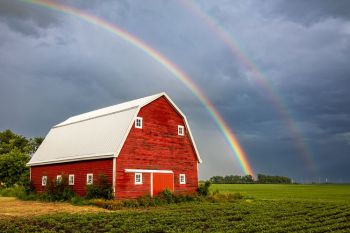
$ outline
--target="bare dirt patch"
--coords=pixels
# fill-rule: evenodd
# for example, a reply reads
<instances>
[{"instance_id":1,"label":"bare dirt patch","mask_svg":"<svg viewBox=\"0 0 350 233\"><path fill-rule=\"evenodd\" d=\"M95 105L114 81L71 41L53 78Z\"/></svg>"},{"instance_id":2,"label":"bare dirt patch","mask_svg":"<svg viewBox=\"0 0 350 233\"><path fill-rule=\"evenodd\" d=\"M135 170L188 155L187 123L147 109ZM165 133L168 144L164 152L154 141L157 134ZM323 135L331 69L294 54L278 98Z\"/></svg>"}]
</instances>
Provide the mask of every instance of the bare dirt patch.
<instances>
[{"instance_id":1,"label":"bare dirt patch","mask_svg":"<svg viewBox=\"0 0 350 233\"><path fill-rule=\"evenodd\" d=\"M63 213L82 213L103 212L107 211L99 208L91 206L76 206L66 203L54 203L34 201L22 201L17 199L13 197L0 197L0 218L17 217L25 217L42 215L46 214Z\"/></svg>"}]
</instances>

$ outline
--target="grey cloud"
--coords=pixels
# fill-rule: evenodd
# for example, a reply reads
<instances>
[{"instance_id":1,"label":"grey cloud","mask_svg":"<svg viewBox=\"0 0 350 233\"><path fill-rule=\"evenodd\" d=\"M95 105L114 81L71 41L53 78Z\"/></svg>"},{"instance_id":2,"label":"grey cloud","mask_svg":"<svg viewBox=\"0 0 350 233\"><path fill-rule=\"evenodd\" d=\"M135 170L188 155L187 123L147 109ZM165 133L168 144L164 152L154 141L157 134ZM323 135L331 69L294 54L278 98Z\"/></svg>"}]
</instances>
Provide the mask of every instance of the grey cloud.
<instances>
[{"instance_id":1,"label":"grey cloud","mask_svg":"<svg viewBox=\"0 0 350 233\"><path fill-rule=\"evenodd\" d=\"M0 20L13 30L21 33L25 35L35 36L36 37L40 36L44 32L40 29L45 29L61 24L60 19L54 11L45 8L40 6L34 5L28 2L19 1L11 0L2 0L0 3Z\"/></svg>"},{"instance_id":2,"label":"grey cloud","mask_svg":"<svg viewBox=\"0 0 350 233\"><path fill-rule=\"evenodd\" d=\"M289 122L276 106L267 90L254 76L254 71L250 70L235 53L231 52L220 36L188 9L176 1L153 1L143 4L134 2L98 1L65 1L64 4L78 8L117 25L149 44L186 72L211 101L234 132L246 151L253 167L256 172L290 176L299 181L314 180L318 176L336 180L349 176L348 171L337 171L350 163L348 134L350 127L349 115L350 97L348 93L350 70L348 64L350 57L349 26L345 16L333 17L320 16L316 23L309 24L293 22L290 13L276 10L287 2L278 3L249 1L239 2L226 1L200 2L202 9L211 17L217 20L227 33L233 37L248 59L256 66L263 76L265 84L270 85L286 108L292 121L300 130L300 138L309 146L317 171L315 175L311 173L303 160L293 134L289 131ZM215 175L238 174L242 172L237 159L205 107L183 83L159 63L134 46L111 33L74 17L54 13L31 5L6 1L2 6L7 6L8 11L0 7L0 67L1 71L0 78L0 129L10 128L19 133L30 136L44 135L51 126L73 115L166 90L187 115L204 161L200 168L201 179ZM26 34L21 27L27 27L27 20L31 26ZM324 11L321 1L319 12ZM26 35L40 35L40 37L30 37Z\"/></svg>"},{"instance_id":3,"label":"grey cloud","mask_svg":"<svg viewBox=\"0 0 350 233\"><path fill-rule=\"evenodd\" d=\"M338 0L334 1L322 0L310 0L306 1L302 0L295 0L291 1L285 0L281 0L279 1L275 1L269 8L270 10L284 18L290 19L297 22L307 24L312 24L328 18L342 18L346 20L350 19L350 11L349 13L350 6L350 2L346 0ZM266 2L269 4L272 2Z\"/></svg>"}]
</instances>

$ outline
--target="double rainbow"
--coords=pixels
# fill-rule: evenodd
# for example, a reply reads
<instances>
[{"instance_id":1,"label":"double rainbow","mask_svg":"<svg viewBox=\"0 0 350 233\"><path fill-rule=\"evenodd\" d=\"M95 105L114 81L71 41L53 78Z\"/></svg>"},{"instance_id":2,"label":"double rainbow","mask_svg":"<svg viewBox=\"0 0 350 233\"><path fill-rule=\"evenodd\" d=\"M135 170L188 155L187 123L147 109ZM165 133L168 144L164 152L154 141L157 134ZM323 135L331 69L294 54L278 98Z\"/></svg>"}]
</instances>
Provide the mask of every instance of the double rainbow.
<instances>
[{"instance_id":1,"label":"double rainbow","mask_svg":"<svg viewBox=\"0 0 350 233\"><path fill-rule=\"evenodd\" d=\"M230 51L243 65L251 74L252 79L262 88L267 95L268 98L286 124L288 131L294 142L296 148L311 172L315 174L316 170L312 157L312 154L301 133L301 131L296 123L292 118L291 114L277 91L264 75L257 65L249 59L237 42L233 35L227 32L223 26L219 24L216 20L205 12L195 1L189 0L181 0L181 2L189 11L195 15L216 35L226 44Z\"/></svg>"},{"instance_id":2,"label":"double rainbow","mask_svg":"<svg viewBox=\"0 0 350 233\"><path fill-rule=\"evenodd\" d=\"M248 160L247 155L240 144L237 138L214 106L195 83L190 79L188 75L173 63L166 57L148 45L140 39L132 35L115 24L112 24L100 18L86 13L78 9L60 4L45 0L22 0L22 1L43 7L77 17L89 23L97 26L116 35L142 51L164 67L191 90L193 93L205 107L208 112L224 135L226 140L230 146L230 148L233 152L238 160L244 173L255 176L253 170Z\"/></svg>"}]
</instances>

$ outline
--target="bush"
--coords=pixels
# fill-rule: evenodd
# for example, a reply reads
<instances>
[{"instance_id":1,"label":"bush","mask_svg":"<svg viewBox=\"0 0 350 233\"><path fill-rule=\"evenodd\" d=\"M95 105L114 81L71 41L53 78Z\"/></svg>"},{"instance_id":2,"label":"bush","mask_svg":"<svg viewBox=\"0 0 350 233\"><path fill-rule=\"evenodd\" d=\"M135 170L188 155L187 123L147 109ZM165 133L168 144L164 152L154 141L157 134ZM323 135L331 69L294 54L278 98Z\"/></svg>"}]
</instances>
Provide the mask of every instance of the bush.
<instances>
[{"instance_id":1,"label":"bush","mask_svg":"<svg viewBox=\"0 0 350 233\"><path fill-rule=\"evenodd\" d=\"M194 201L201 200L198 196L184 195L176 195L172 193L169 189L165 189L164 191L160 193L156 196L152 197L149 195L145 195L136 199L126 200L110 200L96 199L90 200L90 204L96 205L96 206L110 210L118 210L124 208L140 208L140 207L144 208L165 205L173 203L177 203Z\"/></svg>"},{"instance_id":2,"label":"bush","mask_svg":"<svg viewBox=\"0 0 350 233\"><path fill-rule=\"evenodd\" d=\"M72 199L75 195L75 194L70 186L69 187L68 180L68 176L64 174L62 174L62 178L61 182L56 181L56 179L51 180L47 183L45 191L39 195L39 198L43 200L50 201L67 201Z\"/></svg>"},{"instance_id":3,"label":"bush","mask_svg":"<svg viewBox=\"0 0 350 233\"><path fill-rule=\"evenodd\" d=\"M91 185L87 185L86 188L87 193L86 196L87 199L101 198L107 200L113 199L113 190L111 185L108 180L108 179L103 173L99 174L97 181L93 184Z\"/></svg>"},{"instance_id":4,"label":"bush","mask_svg":"<svg viewBox=\"0 0 350 233\"><path fill-rule=\"evenodd\" d=\"M35 190L33 182L30 180L28 179L22 182L24 183L22 184L26 194L28 195L30 194L34 194L35 192Z\"/></svg>"},{"instance_id":5,"label":"bush","mask_svg":"<svg viewBox=\"0 0 350 233\"><path fill-rule=\"evenodd\" d=\"M168 189L166 189L161 192L156 196L154 198L155 203L159 205L160 204L167 204L174 203L175 201L175 196L172 192L172 191L167 188Z\"/></svg>"},{"instance_id":6,"label":"bush","mask_svg":"<svg viewBox=\"0 0 350 233\"><path fill-rule=\"evenodd\" d=\"M4 188L0 189L0 196L5 197L17 197L22 195L25 194L25 189L21 186L15 185L12 187L8 188Z\"/></svg>"},{"instance_id":7,"label":"bush","mask_svg":"<svg viewBox=\"0 0 350 233\"><path fill-rule=\"evenodd\" d=\"M206 181L204 184L200 184L198 190L199 195L204 196L208 196L209 193L209 189L211 185L211 182L210 181Z\"/></svg>"},{"instance_id":8,"label":"bush","mask_svg":"<svg viewBox=\"0 0 350 233\"><path fill-rule=\"evenodd\" d=\"M215 190L215 191L206 197L205 200L209 201L210 202L235 202L235 201L243 199L245 197L240 193L232 193L226 192L222 193L218 191L220 190Z\"/></svg>"}]
</instances>

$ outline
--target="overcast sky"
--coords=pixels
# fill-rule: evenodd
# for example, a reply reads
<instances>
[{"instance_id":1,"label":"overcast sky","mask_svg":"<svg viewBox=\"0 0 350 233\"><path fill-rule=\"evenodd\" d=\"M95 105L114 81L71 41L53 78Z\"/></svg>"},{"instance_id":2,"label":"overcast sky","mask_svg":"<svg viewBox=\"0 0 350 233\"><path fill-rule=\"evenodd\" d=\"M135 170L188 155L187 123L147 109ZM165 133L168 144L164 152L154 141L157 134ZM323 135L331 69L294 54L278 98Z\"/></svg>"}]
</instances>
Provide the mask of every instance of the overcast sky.
<instances>
[{"instance_id":1,"label":"overcast sky","mask_svg":"<svg viewBox=\"0 0 350 233\"><path fill-rule=\"evenodd\" d=\"M243 1L222 0L194 1L192 6L178 1L163 0L141 1L121 1L73 0L56 2L76 8L114 24L145 42L186 72L211 101L234 132L245 150L254 172L292 177L296 181L319 181L350 182L350 1L345 0ZM241 167L214 121L193 93L166 69L139 49L100 27L84 21L79 18L39 6L14 0L0 0L0 130L9 129L25 136L45 136L51 127L71 116L129 100L165 91L187 115L203 161L200 167L200 178L205 179L214 175L243 174ZM260 83L251 67L232 51L222 36L223 30L234 42L236 47L259 72L264 84ZM270 85L270 90L263 85Z\"/></svg>"}]
</instances>

